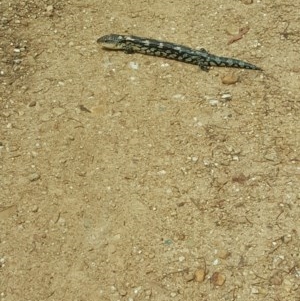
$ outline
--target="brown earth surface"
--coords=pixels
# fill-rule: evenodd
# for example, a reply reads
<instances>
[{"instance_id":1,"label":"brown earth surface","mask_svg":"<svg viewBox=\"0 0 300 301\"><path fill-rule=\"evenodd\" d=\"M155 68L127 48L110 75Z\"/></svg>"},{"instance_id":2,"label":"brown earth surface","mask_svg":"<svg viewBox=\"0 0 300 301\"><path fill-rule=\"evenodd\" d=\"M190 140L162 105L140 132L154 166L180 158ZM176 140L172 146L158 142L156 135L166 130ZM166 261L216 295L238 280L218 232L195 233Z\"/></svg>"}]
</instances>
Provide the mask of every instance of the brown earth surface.
<instances>
[{"instance_id":1,"label":"brown earth surface","mask_svg":"<svg viewBox=\"0 0 300 301\"><path fill-rule=\"evenodd\" d=\"M265 300L300 301L300 117L300 16L300 2L288 0L183 1L175 0L165 3L157 0L141 1L40 1L36 0L10 1L0 1L0 191L0 300L110 300L115 301L160 300L188 301L209 300ZM96 38L108 33L131 34L183 44L194 48L203 47L213 54L239 58L262 67L264 72L222 68L214 68L207 73L195 66L155 57L102 50ZM247 26L251 29L239 40L231 44L227 43L240 29ZM224 76L238 76L238 83L226 85L221 81Z\"/></svg>"}]
</instances>

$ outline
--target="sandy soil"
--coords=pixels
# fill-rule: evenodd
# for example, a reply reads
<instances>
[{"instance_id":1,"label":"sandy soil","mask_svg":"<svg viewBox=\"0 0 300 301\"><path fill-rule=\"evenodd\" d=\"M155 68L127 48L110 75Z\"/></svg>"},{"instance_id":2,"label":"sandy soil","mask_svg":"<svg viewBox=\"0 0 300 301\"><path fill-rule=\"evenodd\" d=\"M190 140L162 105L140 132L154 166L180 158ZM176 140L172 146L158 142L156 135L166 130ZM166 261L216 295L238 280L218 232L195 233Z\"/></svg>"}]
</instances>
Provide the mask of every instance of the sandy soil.
<instances>
[{"instance_id":1,"label":"sandy soil","mask_svg":"<svg viewBox=\"0 0 300 301\"><path fill-rule=\"evenodd\" d=\"M172 0L168 4L158 0L140 1L43 1L34 0L12 1L0 1L1 34L0 47L0 94L0 300L124 300L128 301L145 300L240 300L244 301L259 300L300 300L300 155L300 102L300 51L299 2L287 0L221 1ZM132 34L174 42L196 48L203 47L212 53L242 59L262 67L265 72L214 68L207 73L192 65L144 55L105 51L96 42L97 38L108 33ZM246 25L251 30L240 40L228 46L227 41ZM222 77L236 75L240 80L232 85L224 85Z\"/></svg>"}]
</instances>

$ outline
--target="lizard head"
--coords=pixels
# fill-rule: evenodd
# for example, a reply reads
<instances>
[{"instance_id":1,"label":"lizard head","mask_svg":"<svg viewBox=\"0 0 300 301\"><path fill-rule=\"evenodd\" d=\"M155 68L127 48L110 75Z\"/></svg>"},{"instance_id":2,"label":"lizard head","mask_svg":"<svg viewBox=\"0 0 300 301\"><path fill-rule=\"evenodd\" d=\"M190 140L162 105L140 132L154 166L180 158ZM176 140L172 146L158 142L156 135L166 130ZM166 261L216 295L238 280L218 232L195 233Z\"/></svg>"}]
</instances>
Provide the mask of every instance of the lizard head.
<instances>
[{"instance_id":1,"label":"lizard head","mask_svg":"<svg viewBox=\"0 0 300 301\"><path fill-rule=\"evenodd\" d=\"M124 39L124 37L120 35L116 34L111 34L109 35L105 35L97 39L97 43L101 44L102 46L103 47L109 49L122 49L122 47L121 43Z\"/></svg>"}]
</instances>

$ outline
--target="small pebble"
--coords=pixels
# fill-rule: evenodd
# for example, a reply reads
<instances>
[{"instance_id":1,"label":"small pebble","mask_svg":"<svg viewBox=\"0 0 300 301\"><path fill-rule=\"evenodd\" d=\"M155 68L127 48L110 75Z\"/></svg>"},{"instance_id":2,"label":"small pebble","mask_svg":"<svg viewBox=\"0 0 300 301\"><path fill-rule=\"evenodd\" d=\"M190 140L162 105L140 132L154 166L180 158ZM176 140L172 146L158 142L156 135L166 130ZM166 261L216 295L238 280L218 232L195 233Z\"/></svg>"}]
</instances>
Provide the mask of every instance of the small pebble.
<instances>
[{"instance_id":1,"label":"small pebble","mask_svg":"<svg viewBox=\"0 0 300 301\"><path fill-rule=\"evenodd\" d=\"M282 238L282 242L287 244L288 243L292 241L292 239L291 235L287 234L289 235L284 235Z\"/></svg>"},{"instance_id":2,"label":"small pebble","mask_svg":"<svg viewBox=\"0 0 300 301\"><path fill-rule=\"evenodd\" d=\"M269 149L265 155L264 156L265 159L269 161L273 161L273 162L277 160L277 154L276 150L272 149Z\"/></svg>"},{"instance_id":3,"label":"small pebble","mask_svg":"<svg viewBox=\"0 0 300 301\"><path fill-rule=\"evenodd\" d=\"M235 36L237 33L236 25L235 27L233 24L229 24L231 25L227 26L225 30L227 34L231 36Z\"/></svg>"},{"instance_id":4,"label":"small pebble","mask_svg":"<svg viewBox=\"0 0 300 301\"><path fill-rule=\"evenodd\" d=\"M185 273L184 277L187 282L189 282L195 279L195 274L190 272L186 274Z\"/></svg>"},{"instance_id":5,"label":"small pebble","mask_svg":"<svg viewBox=\"0 0 300 301\"><path fill-rule=\"evenodd\" d=\"M218 258L216 259L211 263L216 266L216 265L220 264L220 260Z\"/></svg>"},{"instance_id":6,"label":"small pebble","mask_svg":"<svg viewBox=\"0 0 300 301\"><path fill-rule=\"evenodd\" d=\"M222 94L221 98L223 102L230 101L232 99L232 95L229 93L226 93Z\"/></svg>"},{"instance_id":7,"label":"small pebble","mask_svg":"<svg viewBox=\"0 0 300 301\"><path fill-rule=\"evenodd\" d=\"M46 11L53 11L54 7L53 9L53 5L49 5L46 7Z\"/></svg>"},{"instance_id":8,"label":"small pebble","mask_svg":"<svg viewBox=\"0 0 300 301\"><path fill-rule=\"evenodd\" d=\"M221 80L223 84L230 85L234 84L238 82L239 78L238 76L232 73L231 73L229 74L228 74L222 77Z\"/></svg>"},{"instance_id":9,"label":"small pebble","mask_svg":"<svg viewBox=\"0 0 300 301\"><path fill-rule=\"evenodd\" d=\"M172 96L173 99L178 100L184 100L185 98L185 96L181 94L176 94Z\"/></svg>"},{"instance_id":10,"label":"small pebble","mask_svg":"<svg viewBox=\"0 0 300 301\"><path fill-rule=\"evenodd\" d=\"M45 122L50 120L51 118L51 114L48 112L46 113L42 115L41 115L40 119L42 119L40 120Z\"/></svg>"},{"instance_id":11,"label":"small pebble","mask_svg":"<svg viewBox=\"0 0 300 301\"><path fill-rule=\"evenodd\" d=\"M120 295L124 297L125 296L127 295L127 291L123 289L120 289L119 292Z\"/></svg>"},{"instance_id":12,"label":"small pebble","mask_svg":"<svg viewBox=\"0 0 300 301\"><path fill-rule=\"evenodd\" d=\"M6 258L2 257L0 259L0 267L4 267L5 265L5 259Z\"/></svg>"},{"instance_id":13,"label":"small pebble","mask_svg":"<svg viewBox=\"0 0 300 301\"><path fill-rule=\"evenodd\" d=\"M217 106L219 102L217 99L210 99L209 102L210 105L213 106Z\"/></svg>"},{"instance_id":14,"label":"small pebble","mask_svg":"<svg viewBox=\"0 0 300 301\"><path fill-rule=\"evenodd\" d=\"M211 276L211 280L210 278L212 284L216 286L221 286L225 283L226 279L225 275L222 274L218 272L216 272Z\"/></svg>"},{"instance_id":15,"label":"small pebble","mask_svg":"<svg viewBox=\"0 0 300 301\"><path fill-rule=\"evenodd\" d=\"M194 156L192 157L191 158L192 162L196 163L198 161L199 157L195 156Z\"/></svg>"},{"instance_id":16,"label":"small pebble","mask_svg":"<svg viewBox=\"0 0 300 301\"><path fill-rule=\"evenodd\" d=\"M184 256L180 256L179 258L179 262L181 262L185 261L185 257Z\"/></svg>"},{"instance_id":17,"label":"small pebble","mask_svg":"<svg viewBox=\"0 0 300 301\"><path fill-rule=\"evenodd\" d=\"M37 205L34 205L32 209L32 212L36 213L38 210L39 209Z\"/></svg>"},{"instance_id":18,"label":"small pebble","mask_svg":"<svg viewBox=\"0 0 300 301\"><path fill-rule=\"evenodd\" d=\"M53 5L48 5L46 8L46 15L50 17L53 16L54 9Z\"/></svg>"},{"instance_id":19,"label":"small pebble","mask_svg":"<svg viewBox=\"0 0 300 301\"><path fill-rule=\"evenodd\" d=\"M224 259L228 258L231 254L229 251L222 249L220 250L219 250L217 254L219 258Z\"/></svg>"},{"instance_id":20,"label":"small pebble","mask_svg":"<svg viewBox=\"0 0 300 301\"><path fill-rule=\"evenodd\" d=\"M139 68L139 66L137 62L130 62L129 64L130 68L134 70L138 70Z\"/></svg>"},{"instance_id":21,"label":"small pebble","mask_svg":"<svg viewBox=\"0 0 300 301\"><path fill-rule=\"evenodd\" d=\"M34 101L36 100L32 101L27 105L30 107L32 107L36 106L36 101Z\"/></svg>"},{"instance_id":22,"label":"small pebble","mask_svg":"<svg viewBox=\"0 0 300 301\"><path fill-rule=\"evenodd\" d=\"M201 283L204 281L206 273L205 269L197 269L195 272L195 281Z\"/></svg>"},{"instance_id":23,"label":"small pebble","mask_svg":"<svg viewBox=\"0 0 300 301\"><path fill-rule=\"evenodd\" d=\"M38 181L37 180L41 178L40 174L36 173L32 173L28 178L30 182Z\"/></svg>"},{"instance_id":24,"label":"small pebble","mask_svg":"<svg viewBox=\"0 0 300 301\"><path fill-rule=\"evenodd\" d=\"M53 109L53 113L58 116L59 116L65 113L65 109L63 108L58 107Z\"/></svg>"},{"instance_id":25,"label":"small pebble","mask_svg":"<svg viewBox=\"0 0 300 301\"><path fill-rule=\"evenodd\" d=\"M259 291L256 287L252 287L250 293L253 294L258 294L259 292Z\"/></svg>"}]
</instances>

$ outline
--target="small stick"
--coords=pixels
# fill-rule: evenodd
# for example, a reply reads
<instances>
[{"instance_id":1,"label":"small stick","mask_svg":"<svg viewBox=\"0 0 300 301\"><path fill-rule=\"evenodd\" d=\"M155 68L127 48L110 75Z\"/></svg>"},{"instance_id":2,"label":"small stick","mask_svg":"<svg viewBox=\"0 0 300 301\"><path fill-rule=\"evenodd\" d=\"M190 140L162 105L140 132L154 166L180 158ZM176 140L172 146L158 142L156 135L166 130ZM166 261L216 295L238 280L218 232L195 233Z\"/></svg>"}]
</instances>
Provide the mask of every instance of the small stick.
<instances>
[{"instance_id":1,"label":"small stick","mask_svg":"<svg viewBox=\"0 0 300 301\"><path fill-rule=\"evenodd\" d=\"M243 38L243 36L251 29L249 28L251 27L248 26L240 28L238 34L232 36L229 40L227 44L228 44L228 45L233 43Z\"/></svg>"}]
</instances>

